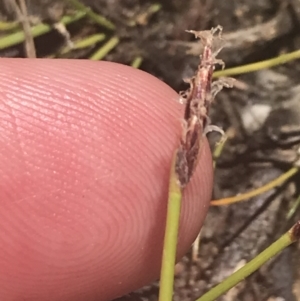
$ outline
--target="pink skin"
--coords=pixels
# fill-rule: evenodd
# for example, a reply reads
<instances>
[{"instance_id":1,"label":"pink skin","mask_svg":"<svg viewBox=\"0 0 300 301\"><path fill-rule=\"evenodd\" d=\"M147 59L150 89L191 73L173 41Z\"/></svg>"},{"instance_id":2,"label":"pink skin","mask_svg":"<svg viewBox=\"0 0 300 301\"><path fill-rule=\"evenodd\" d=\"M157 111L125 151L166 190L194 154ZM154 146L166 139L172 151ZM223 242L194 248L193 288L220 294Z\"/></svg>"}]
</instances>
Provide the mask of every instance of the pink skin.
<instances>
[{"instance_id":1,"label":"pink skin","mask_svg":"<svg viewBox=\"0 0 300 301\"><path fill-rule=\"evenodd\" d=\"M1 301L94 301L109 300L133 290L155 279L159 274L167 199L168 177L173 152L178 143L181 132L180 120L183 115L183 106L176 102L177 94L165 84L147 73L114 63L64 60L18 60L0 59L0 291ZM182 256L188 249L199 231L208 208L212 189L212 165L210 152L206 139L197 170L185 192L182 210L178 257Z\"/></svg>"}]
</instances>

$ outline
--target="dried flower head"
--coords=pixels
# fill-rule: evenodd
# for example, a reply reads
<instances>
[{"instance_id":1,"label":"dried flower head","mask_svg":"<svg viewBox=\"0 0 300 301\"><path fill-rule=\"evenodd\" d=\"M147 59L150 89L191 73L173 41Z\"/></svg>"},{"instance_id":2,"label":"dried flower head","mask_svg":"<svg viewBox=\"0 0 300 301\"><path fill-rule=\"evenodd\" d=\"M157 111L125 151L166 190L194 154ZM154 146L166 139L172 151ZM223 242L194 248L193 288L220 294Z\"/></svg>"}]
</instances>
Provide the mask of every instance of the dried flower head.
<instances>
[{"instance_id":1,"label":"dried flower head","mask_svg":"<svg viewBox=\"0 0 300 301\"><path fill-rule=\"evenodd\" d=\"M202 144L202 136L211 131L217 131L224 135L223 130L211 124L208 116L210 106L216 95L224 86L228 87L232 87L233 79L222 79L212 82L212 76L216 64L221 65L224 69L224 62L216 58L217 54L222 50L223 46L219 46L222 41L221 34L223 28L219 26L209 31L187 31L194 34L196 38L200 39L203 46L203 50L198 68L195 74L192 78L187 80L190 86L188 90L180 93L181 99L185 104L185 108L183 124L183 131L179 147L177 151L177 156L175 166L175 171L178 177L179 185L183 188L187 185L196 167L199 157ZM215 43L217 39L218 43Z\"/></svg>"}]
</instances>

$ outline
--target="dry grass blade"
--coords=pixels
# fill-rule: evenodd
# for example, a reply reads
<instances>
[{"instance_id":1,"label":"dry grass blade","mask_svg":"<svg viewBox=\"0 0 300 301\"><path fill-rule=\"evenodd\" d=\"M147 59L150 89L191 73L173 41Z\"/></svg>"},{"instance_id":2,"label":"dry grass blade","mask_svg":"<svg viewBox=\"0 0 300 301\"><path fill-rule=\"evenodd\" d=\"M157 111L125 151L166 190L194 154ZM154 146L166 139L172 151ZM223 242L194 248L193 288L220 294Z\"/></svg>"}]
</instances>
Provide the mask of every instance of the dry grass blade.
<instances>
[{"instance_id":1,"label":"dry grass blade","mask_svg":"<svg viewBox=\"0 0 300 301\"><path fill-rule=\"evenodd\" d=\"M17 0L12 0L11 3L14 9L18 19L21 23L24 31L25 39L25 43L24 41L25 46L26 56L29 58L36 58L36 51L33 36L32 36L30 24L28 16L26 3L25 0L19 0L19 7L18 5L16 1Z\"/></svg>"}]
</instances>

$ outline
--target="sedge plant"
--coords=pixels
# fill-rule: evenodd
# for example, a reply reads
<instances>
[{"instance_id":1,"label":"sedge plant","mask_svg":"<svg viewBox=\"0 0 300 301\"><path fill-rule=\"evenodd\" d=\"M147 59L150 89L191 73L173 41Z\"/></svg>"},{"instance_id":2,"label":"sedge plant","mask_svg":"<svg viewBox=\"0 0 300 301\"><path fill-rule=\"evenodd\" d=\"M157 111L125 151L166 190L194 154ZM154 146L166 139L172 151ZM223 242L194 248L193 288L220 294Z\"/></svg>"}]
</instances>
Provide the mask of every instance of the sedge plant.
<instances>
[{"instance_id":1,"label":"sedge plant","mask_svg":"<svg viewBox=\"0 0 300 301\"><path fill-rule=\"evenodd\" d=\"M160 282L159 301L171 301L173 296L174 277L176 256L176 252L182 196L185 188L188 184L201 155L203 137L207 132L216 131L225 134L217 127L209 124L207 118L210 105L218 91L220 91L223 86L228 87L232 86L232 80L220 79L212 83L213 72L216 64L224 65L221 60L216 59L216 55L221 49L213 52L212 50L215 39L220 39L222 29L220 26L210 31L191 31L196 37L200 39L203 45L203 52L200 58L200 63L194 76L188 81L190 88L181 94L185 104L184 121L183 125L184 129L179 143L179 147L174 152L170 174L167 212L165 233L163 249ZM252 260L226 279L195 301L213 301L255 271L267 261L297 240L300 240L300 220L295 225L275 242ZM249 192L244 195L222 200L213 201L212 205L221 205L233 203L262 193L281 184L289 179L298 172L298 168L294 167L278 178L265 185L259 189ZM221 143L216 154L218 156L222 149L225 143ZM219 32L218 36L214 35Z\"/></svg>"}]
</instances>

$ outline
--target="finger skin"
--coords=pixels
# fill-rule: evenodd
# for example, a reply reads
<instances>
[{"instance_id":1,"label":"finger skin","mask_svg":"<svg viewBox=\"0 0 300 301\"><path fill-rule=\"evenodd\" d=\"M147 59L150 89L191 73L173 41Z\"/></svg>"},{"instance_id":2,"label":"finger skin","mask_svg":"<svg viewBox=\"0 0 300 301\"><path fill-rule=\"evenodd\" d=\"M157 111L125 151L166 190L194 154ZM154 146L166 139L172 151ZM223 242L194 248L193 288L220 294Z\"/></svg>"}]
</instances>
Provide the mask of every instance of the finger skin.
<instances>
[{"instance_id":1,"label":"finger skin","mask_svg":"<svg viewBox=\"0 0 300 301\"><path fill-rule=\"evenodd\" d=\"M176 102L177 94L169 87L149 74L121 65L105 62L58 60L0 59L0 276L0 291L1 301L50 301L109 300L133 290L155 279L159 274L167 199L168 180L172 154L178 143L181 132L180 119L183 115L182 106ZM205 138L204 145L197 170L185 192L182 208L179 250L179 257L186 252L199 231L208 208L212 187L212 170L211 155Z\"/></svg>"}]
</instances>

